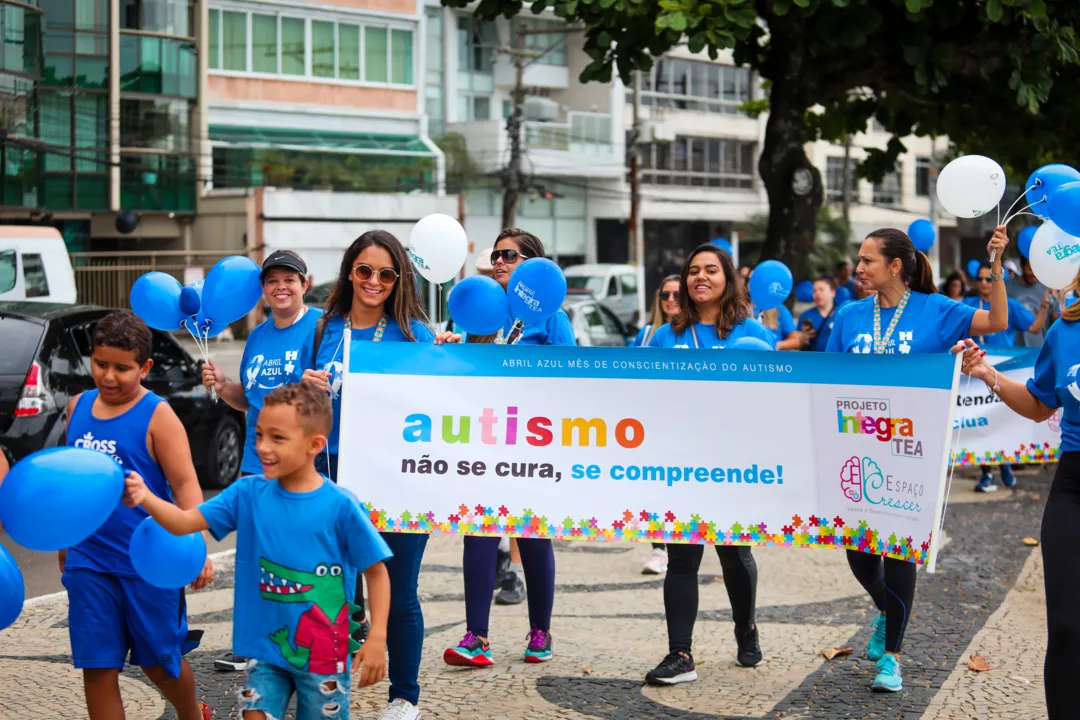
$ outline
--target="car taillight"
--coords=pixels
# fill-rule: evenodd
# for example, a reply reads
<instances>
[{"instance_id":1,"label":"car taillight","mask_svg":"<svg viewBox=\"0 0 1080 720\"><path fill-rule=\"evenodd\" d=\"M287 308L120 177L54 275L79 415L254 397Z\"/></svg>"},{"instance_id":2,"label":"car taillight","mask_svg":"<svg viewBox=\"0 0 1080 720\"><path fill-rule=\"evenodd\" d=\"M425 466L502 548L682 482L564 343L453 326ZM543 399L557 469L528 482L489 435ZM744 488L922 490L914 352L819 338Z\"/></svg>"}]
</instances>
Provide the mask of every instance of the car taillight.
<instances>
[{"instance_id":1,"label":"car taillight","mask_svg":"<svg viewBox=\"0 0 1080 720\"><path fill-rule=\"evenodd\" d=\"M39 415L46 410L47 402L50 398L42 384L41 375L41 367L38 361L33 361L29 370L17 405L14 413L15 417L26 417Z\"/></svg>"}]
</instances>

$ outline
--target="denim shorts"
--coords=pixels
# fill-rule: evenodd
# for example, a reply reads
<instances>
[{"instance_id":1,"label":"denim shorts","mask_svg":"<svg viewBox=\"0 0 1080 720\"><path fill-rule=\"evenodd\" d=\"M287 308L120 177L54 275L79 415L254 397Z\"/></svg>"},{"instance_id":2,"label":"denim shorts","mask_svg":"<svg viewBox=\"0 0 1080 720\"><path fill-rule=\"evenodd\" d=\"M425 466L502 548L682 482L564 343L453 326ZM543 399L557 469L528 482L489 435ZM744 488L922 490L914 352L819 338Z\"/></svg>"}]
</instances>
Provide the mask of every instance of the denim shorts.
<instances>
[{"instance_id":1,"label":"denim shorts","mask_svg":"<svg viewBox=\"0 0 1080 720\"><path fill-rule=\"evenodd\" d=\"M239 693L241 711L262 711L269 720L284 720L289 702L295 692L297 699L296 720L348 720L350 703L350 674L320 675L289 668L284 668L252 660L243 689Z\"/></svg>"}]
</instances>

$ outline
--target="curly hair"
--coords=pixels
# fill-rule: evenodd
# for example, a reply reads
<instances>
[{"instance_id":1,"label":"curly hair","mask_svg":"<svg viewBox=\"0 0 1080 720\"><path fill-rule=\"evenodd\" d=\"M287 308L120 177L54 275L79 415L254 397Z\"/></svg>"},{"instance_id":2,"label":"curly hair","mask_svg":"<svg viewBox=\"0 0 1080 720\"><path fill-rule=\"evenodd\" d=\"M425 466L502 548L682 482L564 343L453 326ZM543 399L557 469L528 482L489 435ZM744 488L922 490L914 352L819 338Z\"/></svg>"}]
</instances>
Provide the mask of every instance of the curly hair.
<instances>
[{"instance_id":1,"label":"curly hair","mask_svg":"<svg viewBox=\"0 0 1080 720\"><path fill-rule=\"evenodd\" d=\"M152 357L153 337L149 328L142 319L129 310L117 310L103 317L94 328L91 342L92 350L102 346L135 352L136 360L140 366Z\"/></svg>"},{"instance_id":2,"label":"curly hair","mask_svg":"<svg viewBox=\"0 0 1080 720\"><path fill-rule=\"evenodd\" d=\"M295 408L300 425L309 433L328 435L332 429L333 420L331 402L326 392L322 391L307 383L296 383L277 387L263 398L263 407L287 405Z\"/></svg>"}]
</instances>

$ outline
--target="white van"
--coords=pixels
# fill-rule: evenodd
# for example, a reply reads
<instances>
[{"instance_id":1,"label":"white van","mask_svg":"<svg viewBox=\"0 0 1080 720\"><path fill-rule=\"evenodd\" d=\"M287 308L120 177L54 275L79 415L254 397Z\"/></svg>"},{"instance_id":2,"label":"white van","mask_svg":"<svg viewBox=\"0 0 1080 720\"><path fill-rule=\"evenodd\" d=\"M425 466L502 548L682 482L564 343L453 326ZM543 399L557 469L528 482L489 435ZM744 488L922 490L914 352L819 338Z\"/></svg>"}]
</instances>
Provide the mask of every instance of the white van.
<instances>
[{"instance_id":1,"label":"white van","mask_svg":"<svg viewBox=\"0 0 1080 720\"><path fill-rule=\"evenodd\" d=\"M564 272L569 290L580 292L589 292L615 314L625 325L638 325L639 298L638 275L637 269L632 265L603 263L575 265L565 268Z\"/></svg>"},{"instance_id":2,"label":"white van","mask_svg":"<svg viewBox=\"0 0 1080 720\"><path fill-rule=\"evenodd\" d=\"M55 227L0 225L0 301L26 301L75 304L77 293L73 270L63 237Z\"/></svg>"}]
</instances>

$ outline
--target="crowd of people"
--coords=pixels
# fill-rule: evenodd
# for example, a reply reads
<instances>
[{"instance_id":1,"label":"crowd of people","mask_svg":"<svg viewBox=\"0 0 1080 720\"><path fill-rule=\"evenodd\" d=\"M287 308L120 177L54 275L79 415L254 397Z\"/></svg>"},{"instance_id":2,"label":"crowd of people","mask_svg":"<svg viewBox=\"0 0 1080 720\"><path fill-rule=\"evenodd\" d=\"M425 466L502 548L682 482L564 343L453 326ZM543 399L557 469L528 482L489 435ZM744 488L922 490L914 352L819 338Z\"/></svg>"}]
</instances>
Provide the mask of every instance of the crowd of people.
<instances>
[{"instance_id":1,"label":"crowd of people","mask_svg":"<svg viewBox=\"0 0 1080 720\"><path fill-rule=\"evenodd\" d=\"M68 439L87 433L112 440L109 451L130 471L123 503L96 534L60 556L70 604L70 633L75 666L83 670L89 714L93 720L123 718L119 676L127 660L142 667L184 720L203 720L211 710L197 701L192 670L183 658L200 640L186 625L182 592L152 588L135 574L126 551L132 530L148 514L176 535L203 531L218 539L237 532L233 654L223 667L247 670L238 705L245 720L281 719L295 694L299 719L349 717L351 673L364 688L389 675L388 703L380 720L415 720L420 717L420 672L425 622L417 590L427 535L376 532L356 496L335 484L343 438L338 431L346 330L354 342L486 343L549 346L576 344L568 317L561 310L543 324L525 325L510 316L496 334L480 337L432 331L418 296L413 267L402 244L390 232L364 232L345 252L325 312L303 305L308 269L298 254L282 250L265 258L260 279L271 315L248 339L237 381L211 362L204 366L204 384L249 418L241 478L210 501L202 501L183 429L166 403L141 385L152 365L150 332L141 320L126 310L110 314L94 329L91 362L96 389L74 399L68 414ZM1062 456L1047 505L1043 537L1050 636L1045 687L1051 720L1070 717L1070 679L1080 671L1080 623L1071 605L1080 585L1080 521L1080 403L1069 388L1072 347L1080 341L1080 306L1071 306L1048 328L1033 381L1024 386L999 376L985 361L984 345L1012 344L1044 333L1051 296L1037 290L1010 298L1001 261L1009 238L999 226L986 247L992 261L979 271L976 294L966 297L951 277L939 293L928 260L899 229L875 230L860 244L856 281L849 262L814 282L812 307L795 322L786 307L760 312L750 302L746 280L727 253L711 244L692 251L679 274L663 278L636 344L646 348L723 349L743 337L757 338L771 348L864 354L964 352L964 371L985 382L1014 411L1037 420L1064 406ZM527 602L528 633L521 659L535 664L552 660L556 562L550 539L467 537L462 550L466 633L442 654L449 666L483 667L494 664L489 609L500 579L525 577L515 599ZM865 654L877 664L871 687L881 692L902 692L901 650L916 598L915 564L847 550L849 567L877 608ZM650 684L673 685L698 678L692 650L703 545L656 544L644 572L665 573L663 594L669 653L643 677ZM755 619L758 570L750 547L716 546L733 612L737 665L751 668L764 662ZM499 234L483 268L505 289L518 264L546 254L540 238L514 227ZM209 560L193 589L209 585L214 569ZM1035 287L1028 273L1018 274L1024 289ZM313 604L299 615L298 598ZM1022 307L1039 299L1035 313ZM840 288L851 299L837 303Z\"/></svg>"}]
</instances>

